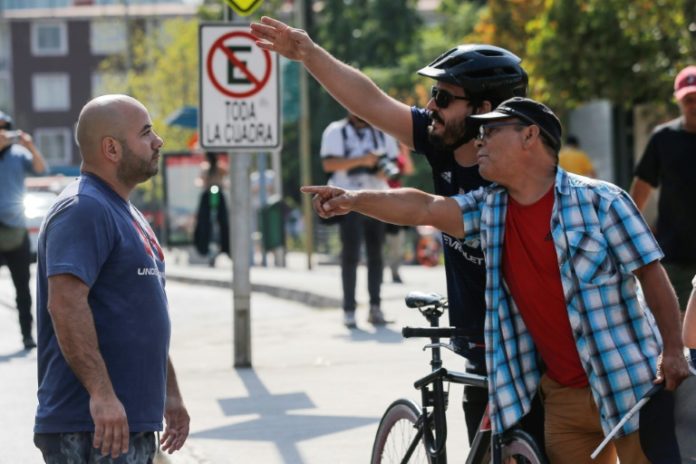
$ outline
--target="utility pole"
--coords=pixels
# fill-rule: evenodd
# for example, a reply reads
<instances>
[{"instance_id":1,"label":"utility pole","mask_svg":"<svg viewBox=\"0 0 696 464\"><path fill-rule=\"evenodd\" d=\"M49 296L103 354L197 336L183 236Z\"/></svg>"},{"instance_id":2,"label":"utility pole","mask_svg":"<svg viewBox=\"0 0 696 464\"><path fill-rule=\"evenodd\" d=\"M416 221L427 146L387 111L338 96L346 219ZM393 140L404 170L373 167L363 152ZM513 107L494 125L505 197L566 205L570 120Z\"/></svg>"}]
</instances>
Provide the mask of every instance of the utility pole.
<instances>
[{"instance_id":1,"label":"utility pole","mask_svg":"<svg viewBox=\"0 0 696 464\"><path fill-rule=\"evenodd\" d=\"M300 65L299 93L300 97L299 124L299 144L300 158L301 180L302 185L312 185L311 166L311 139L309 113L308 78L306 69ZM302 205L305 236L305 246L307 257L307 269L312 269L312 256L314 245L314 239L313 215L310 196L306 195L302 195ZM299 29L306 29L306 23L305 0L295 0L295 21Z\"/></svg>"}]
</instances>

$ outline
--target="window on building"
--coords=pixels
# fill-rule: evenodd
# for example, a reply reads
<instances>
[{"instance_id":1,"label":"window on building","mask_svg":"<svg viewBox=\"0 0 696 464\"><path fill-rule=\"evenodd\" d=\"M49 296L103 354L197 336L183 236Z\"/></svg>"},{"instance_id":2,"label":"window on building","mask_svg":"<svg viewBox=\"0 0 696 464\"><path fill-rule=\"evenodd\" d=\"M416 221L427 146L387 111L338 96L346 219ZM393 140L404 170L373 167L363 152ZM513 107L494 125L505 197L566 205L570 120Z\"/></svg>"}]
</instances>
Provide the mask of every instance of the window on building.
<instances>
[{"instance_id":1,"label":"window on building","mask_svg":"<svg viewBox=\"0 0 696 464\"><path fill-rule=\"evenodd\" d=\"M32 85L33 107L35 111L65 111L70 109L70 94L69 75L65 73L37 73L32 76Z\"/></svg>"},{"instance_id":2,"label":"window on building","mask_svg":"<svg viewBox=\"0 0 696 464\"><path fill-rule=\"evenodd\" d=\"M54 55L66 55L68 50L68 44L67 27L65 22L55 21L38 21L31 24L31 44L32 54L37 56Z\"/></svg>"},{"instance_id":3,"label":"window on building","mask_svg":"<svg viewBox=\"0 0 696 464\"><path fill-rule=\"evenodd\" d=\"M38 128L34 130L33 137L37 147L40 151L50 166L66 166L72 164L72 141L70 128Z\"/></svg>"},{"instance_id":4,"label":"window on building","mask_svg":"<svg viewBox=\"0 0 696 464\"><path fill-rule=\"evenodd\" d=\"M10 69L10 60L11 52L10 43L11 45L8 23L4 23L0 22L0 72L6 70Z\"/></svg>"},{"instance_id":5,"label":"window on building","mask_svg":"<svg viewBox=\"0 0 696 464\"><path fill-rule=\"evenodd\" d=\"M93 21L90 28L91 50L93 54L100 55L105 55L123 52L126 50L127 42L127 30L125 21L115 20L104 21L101 20L97 21Z\"/></svg>"},{"instance_id":6,"label":"window on building","mask_svg":"<svg viewBox=\"0 0 696 464\"><path fill-rule=\"evenodd\" d=\"M9 73L0 71L0 110L3 110L7 112L12 112L11 89L11 85L10 80Z\"/></svg>"},{"instance_id":7,"label":"window on building","mask_svg":"<svg viewBox=\"0 0 696 464\"><path fill-rule=\"evenodd\" d=\"M127 93L127 75L124 73L114 73L94 72L91 79L92 91L92 98L105 94L122 93Z\"/></svg>"}]
</instances>

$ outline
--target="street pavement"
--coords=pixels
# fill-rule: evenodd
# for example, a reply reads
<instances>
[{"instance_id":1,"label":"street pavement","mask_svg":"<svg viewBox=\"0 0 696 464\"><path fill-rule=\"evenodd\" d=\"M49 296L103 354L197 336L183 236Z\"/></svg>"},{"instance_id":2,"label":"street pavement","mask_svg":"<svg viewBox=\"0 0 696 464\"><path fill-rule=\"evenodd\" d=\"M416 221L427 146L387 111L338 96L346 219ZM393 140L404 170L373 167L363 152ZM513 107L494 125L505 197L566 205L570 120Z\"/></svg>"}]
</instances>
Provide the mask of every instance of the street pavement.
<instances>
[{"instance_id":1,"label":"street pavement","mask_svg":"<svg viewBox=\"0 0 696 464\"><path fill-rule=\"evenodd\" d=\"M350 330L342 327L340 305L341 292L339 267L323 256L314 256L312 269L308 271L306 254L290 253L285 267L251 267L252 368L233 368L231 263L221 257L214 268L189 263L185 253L167 252L168 293L172 323L171 355L191 419L191 435L182 450L158 462L181 463L250 463L287 464L368 463L373 440L382 411L398 396L420 401L412 382L429 371L429 353L422 350L425 340L402 340L400 327L426 325L425 321L415 310L404 308L403 297L411 290L446 292L443 267L402 266L404 284L392 284L387 271L382 291L384 312L394 323L379 329L366 323L367 313L366 269L361 265L358 275L358 329ZM32 443L33 417L36 405L36 353L23 351L13 302L14 292L6 267L0 270L0 442L0 463L41 463L40 455ZM448 456L452 462L463 462L468 448L461 404L461 386L451 386L450 393ZM454 369L464 369L463 359L445 351L445 364Z\"/></svg>"}]
</instances>

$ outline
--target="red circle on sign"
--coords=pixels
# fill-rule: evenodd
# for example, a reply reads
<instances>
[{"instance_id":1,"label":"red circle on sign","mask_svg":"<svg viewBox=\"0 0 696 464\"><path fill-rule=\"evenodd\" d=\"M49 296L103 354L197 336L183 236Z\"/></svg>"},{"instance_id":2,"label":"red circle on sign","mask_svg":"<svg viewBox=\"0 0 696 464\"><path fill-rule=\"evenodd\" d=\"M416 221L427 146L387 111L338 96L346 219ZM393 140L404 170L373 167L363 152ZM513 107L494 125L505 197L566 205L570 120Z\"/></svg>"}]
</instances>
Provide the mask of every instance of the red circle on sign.
<instances>
[{"instance_id":1,"label":"red circle on sign","mask_svg":"<svg viewBox=\"0 0 696 464\"><path fill-rule=\"evenodd\" d=\"M225 49L223 44L225 40L235 37L244 37L250 39L255 43L256 39L252 34L246 32L236 31L224 35L214 42L207 56L206 67L208 74L213 85L222 93L228 96L236 98L242 98L251 96L259 92L269 80L271 73L271 60L270 53L266 50L261 49L265 58L266 70L261 80L256 79L241 61L237 60L232 53ZM234 64L242 70L246 76L255 86L250 90L243 92L234 92L226 88L218 81L213 72L212 61L214 54L218 49L225 53L227 59L233 61Z\"/></svg>"}]
</instances>

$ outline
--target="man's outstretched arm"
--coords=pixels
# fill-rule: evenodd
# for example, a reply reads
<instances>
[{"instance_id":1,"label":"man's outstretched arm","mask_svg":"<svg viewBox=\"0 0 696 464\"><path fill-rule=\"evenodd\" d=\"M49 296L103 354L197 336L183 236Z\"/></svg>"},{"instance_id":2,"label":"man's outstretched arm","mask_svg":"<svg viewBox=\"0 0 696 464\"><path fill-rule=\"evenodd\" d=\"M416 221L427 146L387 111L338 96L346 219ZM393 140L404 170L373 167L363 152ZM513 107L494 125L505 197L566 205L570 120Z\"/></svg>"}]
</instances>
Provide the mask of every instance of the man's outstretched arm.
<instances>
[{"instance_id":1,"label":"man's outstretched arm","mask_svg":"<svg viewBox=\"0 0 696 464\"><path fill-rule=\"evenodd\" d=\"M385 190L365 190L351 191L329 186L306 186L301 188L302 193L313 194L313 208L320 217L325 218L346 214L352 211L360 213L389 223L403 225L430 225L452 236L459 238L464 237L464 229L461 211L457 202L452 198L429 194L420 190L409 188L405 188Z\"/></svg>"},{"instance_id":2,"label":"man's outstretched arm","mask_svg":"<svg viewBox=\"0 0 696 464\"><path fill-rule=\"evenodd\" d=\"M280 21L267 17L262 17L260 22L251 23L251 32L258 39L257 45L261 48L279 53L287 58L301 62L315 78L336 100L350 112L396 138L408 146L413 148L412 120L410 107L402 103L383 92L372 80L359 70L338 60L313 41L305 31L291 27Z\"/></svg>"}]
</instances>

